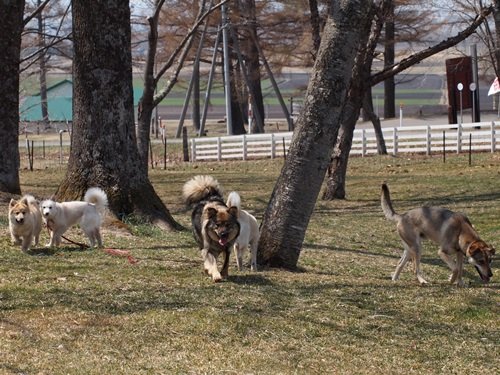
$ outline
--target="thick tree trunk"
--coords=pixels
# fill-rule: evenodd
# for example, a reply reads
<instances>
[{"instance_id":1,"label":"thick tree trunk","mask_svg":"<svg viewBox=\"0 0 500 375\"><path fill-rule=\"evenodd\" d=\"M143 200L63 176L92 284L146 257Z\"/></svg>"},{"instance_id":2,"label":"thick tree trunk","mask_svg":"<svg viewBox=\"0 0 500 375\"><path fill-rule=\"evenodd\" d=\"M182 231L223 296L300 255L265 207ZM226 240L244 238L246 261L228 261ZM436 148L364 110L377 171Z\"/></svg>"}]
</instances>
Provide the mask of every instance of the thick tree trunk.
<instances>
[{"instance_id":1,"label":"thick tree trunk","mask_svg":"<svg viewBox=\"0 0 500 375\"><path fill-rule=\"evenodd\" d=\"M131 38L129 1L118 2L73 0L74 65L73 120L72 145L67 173L56 194L56 198L61 200L80 199L90 186L99 186L105 190L108 196L110 210L119 218L132 214L138 215L166 229L181 229L157 195L148 179L146 170L142 167L137 148L134 122L130 39Z\"/></svg>"},{"instance_id":2,"label":"thick tree trunk","mask_svg":"<svg viewBox=\"0 0 500 375\"><path fill-rule=\"evenodd\" d=\"M334 150L331 157L331 161L328 167L326 182L326 186L322 196L323 200L345 199L345 185L349 155L352 145L353 135L356 123L359 116L361 106L361 102L358 96L353 94L351 90L342 121L342 125L335 144Z\"/></svg>"},{"instance_id":3,"label":"thick tree trunk","mask_svg":"<svg viewBox=\"0 0 500 375\"><path fill-rule=\"evenodd\" d=\"M16 1L0 1L0 80L1 84L0 97L0 191L12 194L21 194L19 174L20 159L18 146L19 136L19 73L21 38L25 0Z\"/></svg>"},{"instance_id":4,"label":"thick tree trunk","mask_svg":"<svg viewBox=\"0 0 500 375\"><path fill-rule=\"evenodd\" d=\"M296 268L306 230L329 163L334 142L337 137L355 56L366 27L359 27L367 22L371 2L367 0L349 0L333 4L332 15L328 18L318 54L307 91L303 110L299 118L287 159L276 184L264 216L258 255L258 263L292 269Z\"/></svg>"}]
</instances>

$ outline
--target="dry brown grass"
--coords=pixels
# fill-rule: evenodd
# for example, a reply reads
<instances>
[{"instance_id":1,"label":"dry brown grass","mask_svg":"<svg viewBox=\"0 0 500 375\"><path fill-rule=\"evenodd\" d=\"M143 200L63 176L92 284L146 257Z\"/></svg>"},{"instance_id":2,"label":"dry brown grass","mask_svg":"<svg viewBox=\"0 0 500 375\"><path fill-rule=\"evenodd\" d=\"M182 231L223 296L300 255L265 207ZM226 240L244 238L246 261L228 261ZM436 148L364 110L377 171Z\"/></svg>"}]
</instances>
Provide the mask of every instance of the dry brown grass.
<instances>
[{"instance_id":1,"label":"dry brown grass","mask_svg":"<svg viewBox=\"0 0 500 375\"><path fill-rule=\"evenodd\" d=\"M379 206L379 184L388 180L397 212L428 202L466 212L483 237L497 246L500 242L500 227L498 219L500 154L476 154L470 168L465 156L449 156L445 165L438 156L404 158L378 157L352 159L348 177L348 200L329 202L319 201L310 223L299 262L304 272L292 273L280 270L237 271L233 259L228 282L214 284L201 272L201 260L190 232L167 233L130 219L131 236L106 228L105 246L129 250L140 262L135 265L99 250L79 251L73 246L67 245L46 255L25 255L9 243L5 200L1 206L0 227L2 252L0 266L0 373L13 374L328 374L493 374L498 372L498 274L488 286L483 286L472 267L466 266L466 288L458 289L447 284L448 271L431 245L425 248L422 267L431 284L420 288L407 268L398 283L389 280L400 254L400 244L392 223L384 219ZM189 228L189 214L180 201L181 186L193 174L209 173L218 178L227 191L238 190L242 196L244 205L260 219L283 161L268 161L195 164L170 163L167 170L151 170L151 178L157 191L178 221ZM21 171L23 190L42 198L54 192L64 173L62 169ZM74 239L83 239L77 228L67 233Z\"/></svg>"}]
</instances>

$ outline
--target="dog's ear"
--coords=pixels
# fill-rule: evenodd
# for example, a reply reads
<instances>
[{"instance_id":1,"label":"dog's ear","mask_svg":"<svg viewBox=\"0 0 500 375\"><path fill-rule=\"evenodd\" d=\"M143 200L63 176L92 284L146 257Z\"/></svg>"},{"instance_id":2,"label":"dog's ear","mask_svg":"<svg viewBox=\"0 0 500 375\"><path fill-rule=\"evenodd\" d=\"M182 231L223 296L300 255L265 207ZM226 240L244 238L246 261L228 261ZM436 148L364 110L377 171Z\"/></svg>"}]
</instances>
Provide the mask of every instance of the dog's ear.
<instances>
[{"instance_id":1,"label":"dog's ear","mask_svg":"<svg viewBox=\"0 0 500 375\"><path fill-rule=\"evenodd\" d=\"M11 199L9 204L9 208L11 208L15 206L17 202L13 199Z\"/></svg>"},{"instance_id":2,"label":"dog's ear","mask_svg":"<svg viewBox=\"0 0 500 375\"><path fill-rule=\"evenodd\" d=\"M467 257L472 257L475 252L478 251L478 246L476 241L474 242L473 242L467 247L466 254Z\"/></svg>"},{"instance_id":3,"label":"dog's ear","mask_svg":"<svg viewBox=\"0 0 500 375\"><path fill-rule=\"evenodd\" d=\"M491 255L494 255L496 250L494 249L496 248L491 247L490 250Z\"/></svg>"},{"instance_id":4,"label":"dog's ear","mask_svg":"<svg viewBox=\"0 0 500 375\"><path fill-rule=\"evenodd\" d=\"M236 206L232 206L228 209L228 213L233 216L237 218L238 218L238 214L239 212L237 207Z\"/></svg>"},{"instance_id":5,"label":"dog's ear","mask_svg":"<svg viewBox=\"0 0 500 375\"><path fill-rule=\"evenodd\" d=\"M489 247L484 241L478 240L480 241L475 241L471 243L468 247L466 251L466 256L471 257L473 257L475 253L479 251L479 252L485 249L492 250L494 251L494 249L490 248Z\"/></svg>"},{"instance_id":6,"label":"dog's ear","mask_svg":"<svg viewBox=\"0 0 500 375\"><path fill-rule=\"evenodd\" d=\"M211 207L207 208L207 216L210 220L211 219L215 218L217 214L217 210L215 208Z\"/></svg>"}]
</instances>

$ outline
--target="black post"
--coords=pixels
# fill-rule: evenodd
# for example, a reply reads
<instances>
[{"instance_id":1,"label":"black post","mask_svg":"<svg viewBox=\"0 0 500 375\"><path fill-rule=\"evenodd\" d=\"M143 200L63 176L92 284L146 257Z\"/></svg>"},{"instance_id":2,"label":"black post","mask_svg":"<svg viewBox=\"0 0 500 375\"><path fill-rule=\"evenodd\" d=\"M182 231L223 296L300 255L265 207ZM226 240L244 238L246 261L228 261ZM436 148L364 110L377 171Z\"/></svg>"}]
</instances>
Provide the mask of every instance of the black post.
<instances>
[{"instance_id":1,"label":"black post","mask_svg":"<svg viewBox=\"0 0 500 375\"><path fill-rule=\"evenodd\" d=\"M164 152L164 167L165 171L167 168L167 164L166 166L167 160L167 146L166 133L163 137Z\"/></svg>"},{"instance_id":2,"label":"black post","mask_svg":"<svg viewBox=\"0 0 500 375\"><path fill-rule=\"evenodd\" d=\"M183 154L183 158L184 162L189 162L189 155L188 142L187 129L188 128L184 127L182 129L182 138Z\"/></svg>"},{"instance_id":3,"label":"black post","mask_svg":"<svg viewBox=\"0 0 500 375\"><path fill-rule=\"evenodd\" d=\"M470 133L469 136L469 166L471 166L472 162L472 133Z\"/></svg>"}]
</instances>

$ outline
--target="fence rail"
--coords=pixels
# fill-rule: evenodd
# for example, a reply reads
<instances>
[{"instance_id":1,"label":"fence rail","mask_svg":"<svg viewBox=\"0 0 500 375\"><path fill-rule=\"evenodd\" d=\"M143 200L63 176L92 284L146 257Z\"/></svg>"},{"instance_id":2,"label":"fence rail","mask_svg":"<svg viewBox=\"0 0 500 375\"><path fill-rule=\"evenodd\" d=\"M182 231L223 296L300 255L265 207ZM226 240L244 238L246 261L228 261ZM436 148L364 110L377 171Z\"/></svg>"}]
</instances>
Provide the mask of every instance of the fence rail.
<instances>
[{"instance_id":1,"label":"fence rail","mask_svg":"<svg viewBox=\"0 0 500 375\"><path fill-rule=\"evenodd\" d=\"M500 122L483 122L479 123L455 124L420 126L411 126L388 128L383 128L382 130L388 154L397 155L401 153L424 153L428 155L439 152L452 152L459 153L463 151L487 151L494 152L500 148ZM204 161L241 160L283 157L287 152L292 139L292 132L255 134L236 136L227 136L204 138L194 138L190 139L191 161ZM356 129L354 133L351 154L365 156L372 154L377 154L377 143L374 129Z\"/></svg>"}]
</instances>

